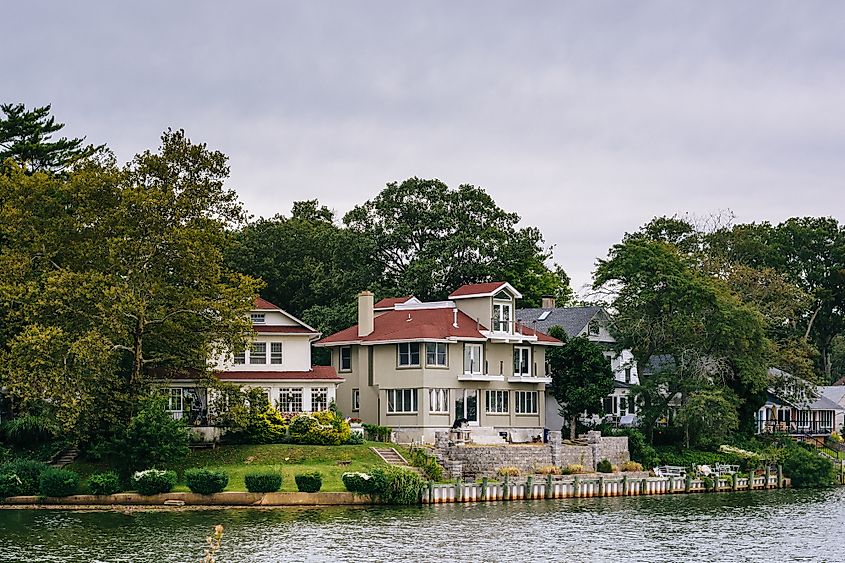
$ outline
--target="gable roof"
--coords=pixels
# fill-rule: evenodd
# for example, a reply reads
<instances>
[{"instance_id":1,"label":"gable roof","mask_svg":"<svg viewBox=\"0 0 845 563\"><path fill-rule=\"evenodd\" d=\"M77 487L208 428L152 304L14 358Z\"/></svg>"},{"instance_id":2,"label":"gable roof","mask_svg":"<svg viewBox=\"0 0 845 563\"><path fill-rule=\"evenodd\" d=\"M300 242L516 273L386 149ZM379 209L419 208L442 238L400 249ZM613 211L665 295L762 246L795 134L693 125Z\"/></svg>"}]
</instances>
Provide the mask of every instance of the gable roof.
<instances>
[{"instance_id":1,"label":"gable roof","mask_svg":"<svg viewBox=\"0 0 845 563\"><path fill-rule=\"evenodd\" d=\"M305 331L298 330L293 327L288 327L291 329L287 332L309 332L315 334L321 334L317 330L298 318L278 306L257 295L254 301L253 311L276 311L281 313L305 329ZM267 328L275 325L253 324L253 327L256 332L282 332L282 330Z\"/></svg>"},{"instance_id":2,"label":"gable roof","mask_svg":"<svg viewBox=\"0 0 845 563\"><path fill-rule=\"evenodd\" d=\"M486 282L488 283L466 284L460 287L449 295L449 299L459 299L477 297L489 297L494 295L502 289L508 289L517 299L523 296L512 286L506 282Z\"/></svg>"},{"instance_id":3,"label":"gable roof","mask_svg":"<svg viewBox=\"0 0 845 563\"><path fill-rule=\"evenodd\" d=\"M276 305L266 300L259 296L256 296L254 304L254 310L277 310L281 311L282 309Z\"/></svg>"},{"instance_id":4,"label":"gable roof","mask_svg":"<svg viewBox=\"0 0 845 563\"><path fill-rule=\"evenodd\" d=\"M570 338L580 334L597 314L604 309L599 306L588 306L586 307L564 307L548 309L540 308L524 308L516 310L516 319L520 321L527 326L536 328L541 331L546 332L553 326L560 326Z\"/></svg>"},{"instance_id":5,"label":"gable roof","mask_svg":"<svg viewBox=\"0 0 845 563\"><path fill-rule=\"evenodd\" d=\"M454 309L442 307L391 310L374 318L374 331L367 336L359 337L357 324L324 338L316 343L317 346L329 346L334 344L349 343L371 344L402 341L439 340L455 339L484 341L488 338L481 332L489 329L461 311L457 312L457 327L454 326ZM525 327L520 327L522 336L536 336L539 343L560 344L558 340L550 336Z\"/></svg>"},{"instance_id":6,"label":"gable roof","mask_svg":"<svg viewBox=\"0 0 845 563\"><path fill-rule=\"evenodd\" d=\"M402 297L391 297L382 299L374 304L374 310L385 310L394 308L398 304L402 304L414 299L415 296L409 295Z\"/></svg>"}]
</instances>

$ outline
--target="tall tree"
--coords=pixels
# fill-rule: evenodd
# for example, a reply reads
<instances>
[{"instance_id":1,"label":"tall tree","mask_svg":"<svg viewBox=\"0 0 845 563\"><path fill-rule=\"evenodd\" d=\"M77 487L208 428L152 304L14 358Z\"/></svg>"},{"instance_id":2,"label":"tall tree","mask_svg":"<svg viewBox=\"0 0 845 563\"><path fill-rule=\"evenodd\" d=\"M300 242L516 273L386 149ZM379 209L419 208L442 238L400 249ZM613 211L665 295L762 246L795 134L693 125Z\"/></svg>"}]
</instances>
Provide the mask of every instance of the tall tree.
<instances>
[{"instance_id":1,"label":"tall tree","mask_svg":"<svg viewBox=\"0 0 845 563\"><path fill-rule=\"evenodd\" d=\"M555 326L550 329L549 334L565 342L562 347L552 347L547 350L547 361L550 367L552 380L550 391L560 407L560 414L569 422L570 438L575 440L578 418L583 414L592 415L602 413L602 399L612 392L614 384L614 377L610 364L599 346L584 337L568 339L562 327Z\"/></svg>"},{"instance_id":2,"label":"tall tree","mask_svg":"<svg viewBox=\"0 0 845 563\"><path fill-rule=\"evenodd\" d=\"M84 145L84 138L67 139L65 136L53 141L53 134L59 132L66 125L57 122L51 114L51 105L26 110L24 104L0 104L0 105L3 115L0 119L0 163L9 158L14 159L30 173L39 172L60 172L72 165L103 150L105 146Z\"/></svg>"},{"instance_id":3,"label":"tall tree","mask_svg":"<svg viewBox=\"0 0 845 563\"><path fill-rule=\"evenodd\" d=\"M525 295L524 304L538 306L543 294L555 295L562 303L572 298L569 279L561 268L545 266L551 254L543 245L543 238L535 227L517 227L520 216L502 210L484 190L471 185L462 185L453 190L439 180L411 178L399 183L390 183L373 199L351 210L343 219L349 228L370 238L374 244L377 270L382 272L386 284L401 294L413 294L422 299L442 299L461 284L504 279L509 281Z\"/></svg>"}]
</instances>

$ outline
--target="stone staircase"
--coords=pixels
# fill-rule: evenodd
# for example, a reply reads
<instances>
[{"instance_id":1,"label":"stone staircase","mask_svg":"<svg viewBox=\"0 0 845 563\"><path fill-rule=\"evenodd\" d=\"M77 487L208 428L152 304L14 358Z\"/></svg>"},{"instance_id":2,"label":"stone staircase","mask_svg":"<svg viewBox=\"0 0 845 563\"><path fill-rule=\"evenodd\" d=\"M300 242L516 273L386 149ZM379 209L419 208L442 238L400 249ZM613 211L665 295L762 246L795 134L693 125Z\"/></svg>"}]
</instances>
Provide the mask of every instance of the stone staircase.
<instances>
[{"instance_id":1,"label":"stone staircase","mask_svg":"<svg viewBox=\"0 0 845 563\"><path fill-rule=\"evenodd\" d=\"M61 469L73 462L79 454L78 448L74 446L71 446L60 451L52 458L49 464L50 466Z\"/></svg>"},{"instance_id":2,"label":"stone staircase","mask_svg":"<svg viewBox=\"0 0 845 563\"><path fill-rule=\"evenodd\" d=\"M398 451L394 448L383 448L371 447L371 450L375 452L380 458L388 464L408 469L423 476L422 471L418 468L410 465Z\"/></svg>"}]
</instances>

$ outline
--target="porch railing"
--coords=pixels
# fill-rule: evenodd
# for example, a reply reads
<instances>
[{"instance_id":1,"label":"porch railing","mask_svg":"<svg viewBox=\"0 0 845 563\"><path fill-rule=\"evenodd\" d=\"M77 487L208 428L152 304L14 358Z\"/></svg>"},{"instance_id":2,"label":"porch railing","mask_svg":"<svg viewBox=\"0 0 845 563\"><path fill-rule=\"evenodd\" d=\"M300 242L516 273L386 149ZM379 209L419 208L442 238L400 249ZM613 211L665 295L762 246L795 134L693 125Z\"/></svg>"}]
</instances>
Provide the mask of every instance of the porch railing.
<instances>
[{"instance_id":1,"label":"porch railing","mask_svg":"<svg viewBox=\"0 0 845 563\"><path fill-rule=\"evenodd\" d=\"M819 421L809 421L805 422L791 421L758 421L758 433L765 434L777 433L793 435L815 434L818 435L828 435L832 433L834 429L831 423Z\"/></svg>"}]
</instances>

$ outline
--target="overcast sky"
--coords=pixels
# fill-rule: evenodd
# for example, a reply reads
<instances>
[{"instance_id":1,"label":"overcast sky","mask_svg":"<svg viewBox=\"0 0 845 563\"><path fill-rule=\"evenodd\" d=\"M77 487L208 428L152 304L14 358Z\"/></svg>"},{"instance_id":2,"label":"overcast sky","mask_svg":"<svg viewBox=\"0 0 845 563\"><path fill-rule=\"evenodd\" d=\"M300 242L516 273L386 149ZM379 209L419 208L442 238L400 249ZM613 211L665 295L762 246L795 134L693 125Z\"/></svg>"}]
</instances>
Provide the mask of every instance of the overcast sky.
<instances>
[{"instance_id":1,"label":"overcast sky","mask_svg":"<svg viewBox=\"0 0 845 563\"><path fill-rule=\"evenodd\" d=\"M830 215L845 221L845 3L828 1L584 2L364 2L194 1L82 2L13 2L2 7L0 100L40 105L49 103L70 134L109 145L122 160L157 144L166 127L185 128L190 136L230 155L231 183L254 216L288 213L294 200L317 198L341 214L376 194L386 182L416 176L483 186L504 209L520 213L524 224L538 226L577 289L588 282L596 261L623 235L657 215L732 210L740 221L778 220L797 215Z\"/></svg>"}]
</instances>

